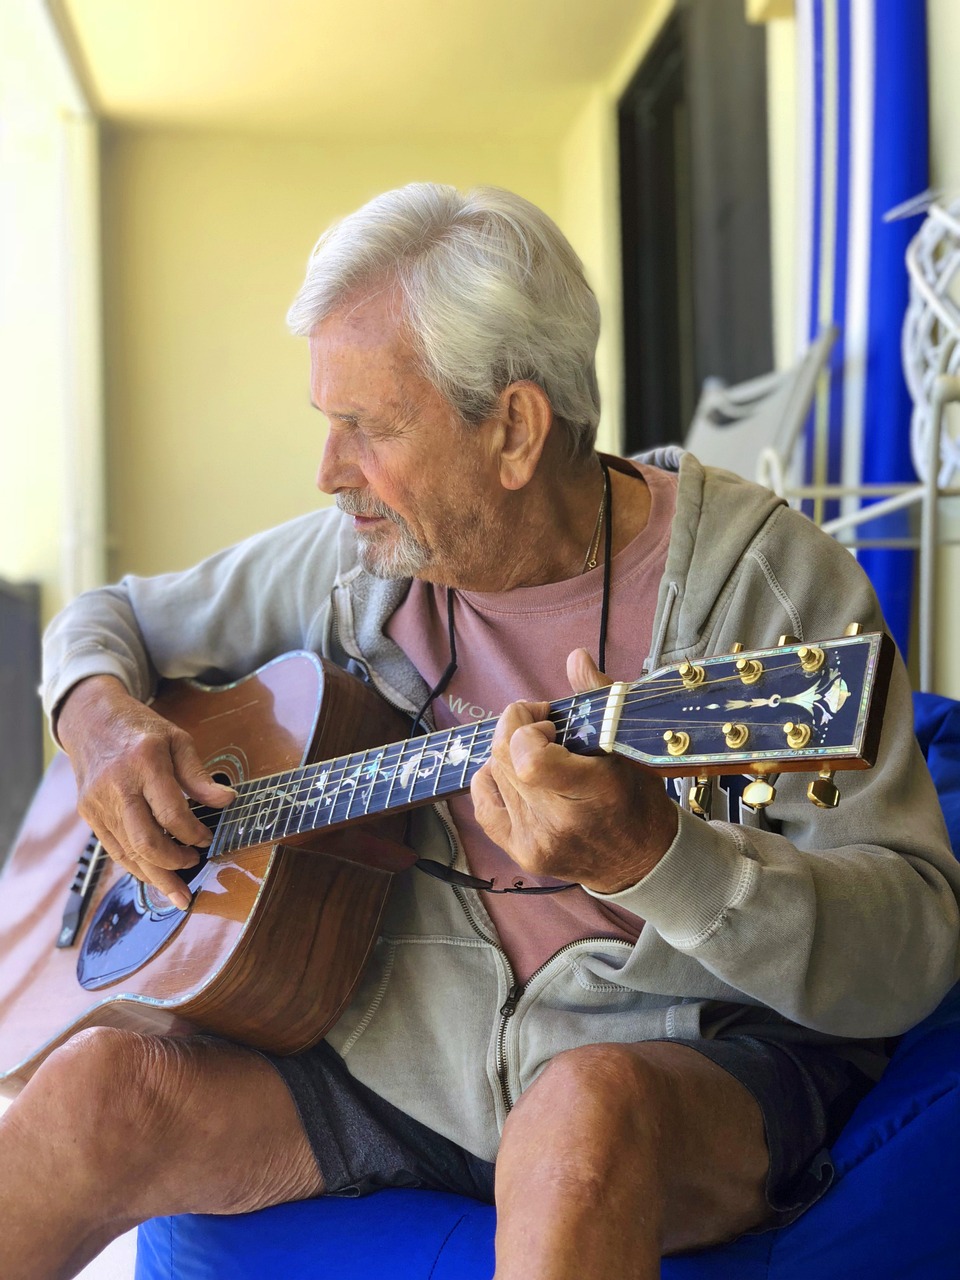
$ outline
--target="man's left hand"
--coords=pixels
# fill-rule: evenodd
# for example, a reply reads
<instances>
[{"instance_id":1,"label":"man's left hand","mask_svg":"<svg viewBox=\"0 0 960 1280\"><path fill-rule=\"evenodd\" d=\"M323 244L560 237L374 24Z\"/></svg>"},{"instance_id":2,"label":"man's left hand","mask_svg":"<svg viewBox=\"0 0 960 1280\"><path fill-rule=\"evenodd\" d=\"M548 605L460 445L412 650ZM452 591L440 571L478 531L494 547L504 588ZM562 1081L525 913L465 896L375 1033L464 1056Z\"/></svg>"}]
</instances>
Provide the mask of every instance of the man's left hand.
<instances>
[{"instance_id":1,"label":"man's left hand","mask_svg":"<svg viewBox=\"0 0 960 1280\"><path fill-rule=\"evenodd\" d=\"M675 838L678 821L677 807L668 797L661 778L620 755L583 756L571 753L556 741L556 727L546 718L548 703L516 702L507 707L498 721L490 759L474 777L471 790L477 820L487 835L529 874L574 881L599 893L615 893L634 885L654 868ZM576 694L609 684L584 650L578 649L568 657L567 676Z\"/></svg>"}]
</instances>

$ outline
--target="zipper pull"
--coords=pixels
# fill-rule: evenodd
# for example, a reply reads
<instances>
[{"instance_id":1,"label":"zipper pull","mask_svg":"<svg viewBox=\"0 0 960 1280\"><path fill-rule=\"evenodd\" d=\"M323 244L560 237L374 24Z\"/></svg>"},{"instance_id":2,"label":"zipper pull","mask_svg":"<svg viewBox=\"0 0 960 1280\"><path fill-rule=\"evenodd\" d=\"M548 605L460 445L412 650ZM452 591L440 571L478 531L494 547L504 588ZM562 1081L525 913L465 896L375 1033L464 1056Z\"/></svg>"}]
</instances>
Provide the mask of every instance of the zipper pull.
<instances>
[{"instance_id":1,"label":"zipper pull","mask_svg":"<svg viewBox=\"0 0 960 1280\"><path fill-rule=\"evenodd\" d=\"M500 1015L505 1018L512 1016L523 991L523 984L515 984L510 990L504 1003L500 1009Z\"/></svg>"}]
</instances>

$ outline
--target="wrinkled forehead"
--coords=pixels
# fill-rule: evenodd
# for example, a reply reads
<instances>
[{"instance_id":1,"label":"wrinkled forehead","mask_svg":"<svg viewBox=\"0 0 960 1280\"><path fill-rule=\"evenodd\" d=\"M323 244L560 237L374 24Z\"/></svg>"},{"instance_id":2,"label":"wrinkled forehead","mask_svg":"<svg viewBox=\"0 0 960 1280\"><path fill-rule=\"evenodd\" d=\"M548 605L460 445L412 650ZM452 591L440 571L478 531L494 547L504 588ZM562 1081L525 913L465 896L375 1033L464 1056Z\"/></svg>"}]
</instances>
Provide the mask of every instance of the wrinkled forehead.
<instances>
[{"instance_id":1,"label":"wrinkled forehead","mask_svg":"<svg viewBox=\"0 0 960 1280\"><path fill-rule=\"evenodd\" d=\"M454 412L442 395L424 375L420 363L390 297L382 294L349 301L316 325L310 335L312 400L330 418L350 418L365 414L413 417L426 410Z\"/></svg>"},{"instance_id":2,"label":"wrinkled forehead","mask_svg":"<svg viewBox=\"0 0 960 1280\"><path fill-rule=\"evenodd\" d=\"M404 324L396 290L384 288L373 293L366 292L348 297L315 326L310 335L311 356L314 362L344 357L353 352L387 365L397 371L418 369L419 365L414 348Z\"/></svg>"}]
</instances>

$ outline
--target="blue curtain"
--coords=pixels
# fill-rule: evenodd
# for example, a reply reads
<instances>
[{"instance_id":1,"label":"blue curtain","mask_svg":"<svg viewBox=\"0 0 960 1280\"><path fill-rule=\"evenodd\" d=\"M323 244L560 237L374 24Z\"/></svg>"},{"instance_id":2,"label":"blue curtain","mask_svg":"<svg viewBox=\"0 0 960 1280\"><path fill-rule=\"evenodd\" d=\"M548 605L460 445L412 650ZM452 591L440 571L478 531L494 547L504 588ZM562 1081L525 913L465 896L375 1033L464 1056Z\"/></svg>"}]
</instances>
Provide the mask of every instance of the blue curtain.
<instances>
[{"instance_id":1,"label":"blue curtain","mask_svg":"<svg viewBox=\"0 0 960 1280\"><path fill-rule=\"evenodd\" d=\"M845 484L910 481L916 478L910 459L910 401L902 371L900 341L908 290L903 256L920 218L885 222L883 214L926 189L928 178L926 24L923 0L797 0L802 142L800 250L807 282L803 331L811 339L828 323L841 330L828 373L822 381L806 437L803 482ZM909 636L912 599L913 551L884 549L863 549L858 556L878 592L892 633L904 654ZM900 512L865 525L861 533L872 538L897 538L909 535L909 515ZM811 505L808 512L820 522L839 513L837 502Z\"/></svg>"}]
</instances>

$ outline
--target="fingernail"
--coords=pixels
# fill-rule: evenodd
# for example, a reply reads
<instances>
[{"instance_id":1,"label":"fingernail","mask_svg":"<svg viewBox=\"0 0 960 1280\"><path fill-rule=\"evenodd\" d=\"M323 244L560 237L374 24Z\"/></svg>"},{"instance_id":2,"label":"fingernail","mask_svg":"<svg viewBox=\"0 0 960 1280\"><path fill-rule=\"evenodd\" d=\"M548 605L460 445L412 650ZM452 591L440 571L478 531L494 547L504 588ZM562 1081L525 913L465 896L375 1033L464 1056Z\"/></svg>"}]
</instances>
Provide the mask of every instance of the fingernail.
<instances>
[{"instance_id":1,"label":"fingernail","mask_svg":"<svg viewBox=\"0 0 960 1280\"><path fill-rule=\"evenodd\" d=\"M170 901L180 910L185 911L189 908L191 900L190 896L186 891L178 892L173 892L168 895Z\"/></svg>"}]
</instances>

